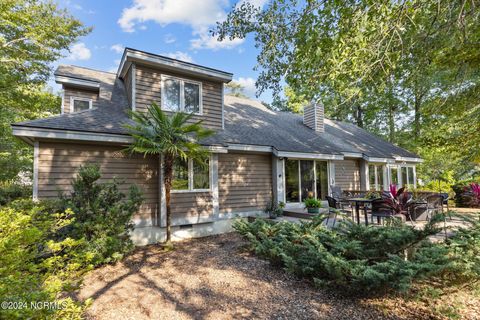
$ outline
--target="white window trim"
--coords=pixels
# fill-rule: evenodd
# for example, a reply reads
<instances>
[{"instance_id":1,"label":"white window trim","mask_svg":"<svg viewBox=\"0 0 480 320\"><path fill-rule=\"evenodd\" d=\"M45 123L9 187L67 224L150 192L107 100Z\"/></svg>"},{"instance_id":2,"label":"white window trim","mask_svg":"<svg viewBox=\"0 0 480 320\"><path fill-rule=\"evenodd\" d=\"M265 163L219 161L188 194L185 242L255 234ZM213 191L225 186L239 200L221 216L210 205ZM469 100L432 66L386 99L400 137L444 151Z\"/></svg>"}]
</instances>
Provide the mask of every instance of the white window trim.
<instances>
[{"instance_id":1,"label":"white window trim","mask_svg":"<svg viewBox=\"0 0 480 320\"><path fill-rule=\"evenodd\" d=\"M70 96L70 113L74 113L74 100L85 101L89 102L89 109L92 109L93 107L93 99L89 98L80 97L76 97L72 96L71 98Z\"/></svg>"},{"instance_id":2,"label":"white window trim","mask_svg":"<svg viewBox=\"0 0 480 320\"><path fill-rule=\"evenodd\" d=\"M392 180L391 171L392 168L397 170L397 177L398 185L401 187L405 185L408 185L409 176L408 167L413 168L413 184L414 188L417 188L416 169L416 165L412 164L391 164L393 165L389 165L387 170L388 174L388 179L389 185L392 184ZM406 168L407 179L406 184L403 180L402 174L401 172L402 168Z\"/></svg>"},{"instance_id":3,"label":"white window trim","mask_svg":"<svg viewBox=\"0 0 480 320\"><path fill-rule=\"evenodd\" d=\"M176 80L180 82L180 112L185 112L185 106L184 87L185 83L195 84L199 86L199 112L197 112L192 114L199 115L203 115L203 91L202 82L192 80L163 74L161 76L161 109L166 111L175 112L174 110L171 110L165 107L165 92L164 81L168 79Z\"/></svg>"},{"instance_id":4,"label":"white window trim","mask_svg":"<svg viewBox=\"0 0 480 320\"><path fill-rule=\"evenodd\" d=\"M287 159L284 159L283 164L283 186L284 190L283 195L283 202L288 205L298 205L304 203L301 200L302 196L301 179L301 172L300 161L302 160L313 161L314 163L313 172L314 170L314 195L317 200L318 198L317 191L317 187L316 162L327 162L327 181L332 181L330 180L332 173L331 173L333 162L320 159L312 159L292 158L288 158L288 160L292 160L297 161L299 181L299 196L300 202L287 202L286 195L286 172L285 168ZM330 187L328 184L327 189L327 195L330 195Z\"/></svg>"},{"instance_id":5,"label":"white window trim","mask_svg":"<svg viewBox=\"0 0 480 320\"><path fill-rule=\"evenodd\" d=\"M188 159L188 190L176 190L172 189L170 193L182 193L203 192L208 192L212 191L212 175L213 167L212 169L213 163L212 158L210 155L208 159L209 163L209 188L203 189L194 189L193 186L193 161L192 159Z\"/></svg>"},{"instance_id":6,"label":"white window trim","mask_svg":"<svg viewBox=\"0 0 480 320\"><path fill-rule=\"evenodd\" d=\"M385 164L383 163L370 163L372 162L368 163L369 172L368 179L368 190L372 190L372 188L376 191L380 191L385 190ZM375 182L373 186L370 183L370 166L374 166L374 170ZM380 178L379 180L381 174L382 177L384 182L384 185L380 186L379 184ZM376 188L379 187L378 189Z\"/></svg>"}]
</instances>

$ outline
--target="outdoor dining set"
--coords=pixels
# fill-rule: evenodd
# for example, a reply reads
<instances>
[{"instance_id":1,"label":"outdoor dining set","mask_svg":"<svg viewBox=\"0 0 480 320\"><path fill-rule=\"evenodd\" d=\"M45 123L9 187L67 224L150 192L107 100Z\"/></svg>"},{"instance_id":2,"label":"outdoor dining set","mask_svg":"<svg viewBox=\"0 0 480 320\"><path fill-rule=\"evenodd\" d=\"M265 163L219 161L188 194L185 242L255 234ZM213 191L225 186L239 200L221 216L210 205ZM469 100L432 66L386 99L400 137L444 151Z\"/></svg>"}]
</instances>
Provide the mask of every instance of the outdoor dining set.
<instances>
[{"instance_id":1,"label":"outdoor dining set","mask_svg":"<svg viewBox=\"0 0 480 320\"><path fill-rule=\"evenodd\" d=\"M402 188L397 191L396 187L391 187L391 191L368 191L342 190L340 187L331 185L332 195L326 197L328 202L329 210L335 222L338 213L348 216L359 224L363 221L366 225L375 223L382 224L388 219L397 218L403 221L412 221L429 220L436 213L444 212L444 205L448 213L448 193L420 192L409 192ZM363 220L361 217L363 212Z\"/></svg>"}]
</instances>

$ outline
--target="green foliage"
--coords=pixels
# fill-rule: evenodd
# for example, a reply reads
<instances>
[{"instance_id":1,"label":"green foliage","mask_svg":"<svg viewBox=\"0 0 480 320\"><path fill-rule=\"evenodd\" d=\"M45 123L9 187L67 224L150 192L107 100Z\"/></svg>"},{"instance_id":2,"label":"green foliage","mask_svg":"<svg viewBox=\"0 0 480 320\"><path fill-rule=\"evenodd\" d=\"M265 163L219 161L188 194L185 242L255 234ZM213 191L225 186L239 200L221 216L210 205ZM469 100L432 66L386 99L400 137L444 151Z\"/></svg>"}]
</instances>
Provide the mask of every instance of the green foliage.
<instances>
[{"instance_id":1,"label":"green foliage","mask_svg":"<svg viewBox=\"0 0 480 320\"><path fill-rule=\"evenodd\" d=\"M248 97L245 93L245 87L241 84L235 81L228 82L225 86L226 91L225 94L228 95L241 98L248 98Z\"/></svg>"},{"instance_id":2,"label":"green foliage","mask_svg":"<svg viewBox=\"0 0 480 320\"><path fill-rule=\"evenodd\" d=\"M0 301L27 303L27 308L1 310L2 318L7 319L31 318L35 319L62 318L55 314L55 310L37 310L30 308L30 301L40 301L57 302L66 309L61 311L67 318L78 319L82 311L82 306L76 303L70 298L62 298L59 293L77 285L78 278L89 263L88 257L79 250L85 243L84 239L77 240L67 237L57 239L57 234L74 220L73 212L56 213L53 203L46 202L34 203L30 200L20 200L0 209Z\"/></svg>"},{"instance_id":3,"label":"green foliage","mask_svg":"<svg viewBox=\"0 0 480 320\"><path fill-rule=\"evenodd\" d=\"M170 193L172 185L174 163L179 159L184 160L191 159L202 165L206 165L206 161L208 157L208 150L201 145L200 141L207 138L215 132L202 126L202 121L195 121L191 118L195 115L179 112L168 114L165 112L156 104L152 103L147 113L141 112L132 112L131 114L135 124L125 126L129 133L135 141L128 147L127 151L134 153L141 153L145 155L162 155L163 159L164 177L166 196L166 242L169 243L171 239L171 220Z\"/></svg>"},{"instance_id":4,"label":"green foliage","mask_svg":"<svg viewBox=\"0 0 480 320\"><path fill-rule=\"evenodd\" d=\"M101 175L98 165L89 165L80 167L78 175L72 182L73 191L69 194L62 196L62 207L75 212L75 220L65 232L70 236L77 239L83 238L87 241L86 250L92 258L93 263L97 264L119 260L134 247L128 232L133 231L132 215L137 212L143 200L140 190L134 185L130 186L128 196L121 192L119 182L115 179L109 182L99 183Z\"/></svg>"},{"instance_id":5,"label":"green foliage","mask_svg":"<svg viewBox=\"0 0 480 320\"><path fill-rule=\"evenodd\" d=\"M323 102L327 117L351 122L421 155L426 160L418 173L425 183L439 179L437 173L451 171L455 180L464 178L480 165L480 126L480 122L471 120L480 118L480 56L476 46L480 38L480 1L430 0L381 1L364 0L360 1L291 1L271 0L262 8L246 3L234 7L223 22L219 23L213 32L221 40L225 38L244 38L253 32L259 52L257 59L260 74L257 81L258 93L273 89L274 103L280 101L278 109L300 100ZM295 93L294 97L288 96L285 102L279 97L284 83Z\"/></svg>"},{"instance_id":6,"label":"green foliage","mask_svg":"<svg viewBox=\"0 0 480 320\"><path fill-rule=\"evenodd\" d=\"M31 186L22 185L13 181L0 181L0 206L6 205L14 200L21 198L26 198L32 196L32 190Z\"/></svg>"},{"instance_id":7,"label":"green foliage","mask_svg":"<svg viewBox=\"0 0 480 320\"><path fill-rule=\"evenodd\" d=\"M296 224L285 222L275 223L259 219L251 223L241 220L236 221L234 228L250 242L252 250L257 254L268 259L273 263L283 266L287 271L312 280L318 285L332 286L353 292L378 292L391 289L401 291L407 291L413 282L434 277L451 281L466 281L480 278L480 261L478 257L478 243L480 239L480 223L472 220L473 228L469 230L460 230L448 243L432 244L426 238L440 231L435 225L443 217L437 217L421 231L397 221L383 227L358 225L348 222L339 224L336 229L327 229L322 224L322 218L319 217L308 223Z\"/></svg>"},{"instance_id":8,"label":"green foliage","mask_svg":"<svg viewBox=\"0 0 480 320\"><path fill-rule=\"evenodd\" d=\"M46 90L46 83L51 70L51 63L59 59L72 43L90 31L64 10L59 9L57 4L50 1L18 0L6 0L0 2L0 168L0 181L14 179L20 171L31 172L32 162L32 149L22 142L12 136L10 124L16 122L49 116L60 113L60 97Z\"/></svg>"},{"instance_id":9,"label":"green foliage","mask_svg":"<svg viewBox=\"0 0 480 320\"><path fill-rule=\"evenodd\" d=\"M306 208L321 208L322 206L322 205L321 201L317 199L312 197L309 197L304 200L305 209Z\"/></svg>"},{"instance_id":10,"label":"green foliage","mask_svg":"<svg viewBox=\"0 0 480 320\"><path fill-rule=\"evenodd\" d=\"M88 165L81 168L77 177L72 182L73 191L58 201L48 201L34 202L30 200L17 200L0 208L0 301L27 303L27 308L5 309L1 310L2 319L47 319L80 319L89 301L82 304L71 299L66 294L79 287L83 273L101 264L118 260L133 247L128 233L132 228L131 221L133 213L138 210L142 200L137 187L131 187L128 196L122 193L118 181L113 181L100 184L98 180L101 176L97 166ZM39 301L56 302L61 309L45 309L37 310L30 307L30 303Z\"/></svg>"}]
</instances>

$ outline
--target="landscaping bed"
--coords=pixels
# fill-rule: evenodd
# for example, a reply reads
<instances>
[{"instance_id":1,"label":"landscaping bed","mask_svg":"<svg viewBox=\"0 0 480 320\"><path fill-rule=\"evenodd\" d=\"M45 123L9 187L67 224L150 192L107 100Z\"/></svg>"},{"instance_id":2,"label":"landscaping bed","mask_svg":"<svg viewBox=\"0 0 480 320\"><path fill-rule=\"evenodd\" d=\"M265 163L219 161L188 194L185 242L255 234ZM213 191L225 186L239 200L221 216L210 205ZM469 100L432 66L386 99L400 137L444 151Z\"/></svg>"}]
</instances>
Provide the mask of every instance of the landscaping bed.
<instances>
[{"instance_id":1,"label":"landscaping bed","mask_svg":"<svg viewBox=\"0 0 480 320\"><path fill-rule=\"evenodd\" d=\"M174 251L164 252L161 245L152 245L136 249L133 254L117 264L105 266L93 271L86 277L84 284L77 297L83 300L94 297L94 302L87 312L89 319L221 319L244 318L307 319L437 319L439 313L431 310L437 302L412 297L408 299L396 296L367 298L344 297L332 290L315 288L312 283L293 276L250 253L246 248L247 242L234 232L205 238L185 241L177 244ZM456 310L454 314L467 319L474 319L478 311L473 305L480 305L480 301L473 291L467 290L469 309ZM440 300L445 301L444 308L460 308L457 303L446 296Z\"/></svg>"}]
</instances>

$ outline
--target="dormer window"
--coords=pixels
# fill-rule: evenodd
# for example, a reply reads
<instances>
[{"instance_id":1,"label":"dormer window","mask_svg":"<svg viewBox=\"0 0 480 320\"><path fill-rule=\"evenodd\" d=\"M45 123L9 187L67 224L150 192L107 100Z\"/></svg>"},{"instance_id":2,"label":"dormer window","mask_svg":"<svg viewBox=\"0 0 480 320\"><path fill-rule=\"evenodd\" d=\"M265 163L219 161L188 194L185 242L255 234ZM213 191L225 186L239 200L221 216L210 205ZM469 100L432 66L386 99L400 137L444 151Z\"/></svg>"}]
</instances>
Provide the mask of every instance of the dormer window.
<instances>
[{"instance_id":1,"label":"dormer window","mask_svg":"<svg viewBox=\"0 0 480 320\"><path fill-rule=\"evenodd\" d=\"M77 112L90 109L92 108L92 99L80 98L76 97L72 97L71 100L70 107L71 105L71 112Z\"/></svg>"},{"instance_id":2,"label":"dormer window","mask_svg":"<svg viewBox=\"0 0 480 320\"><path fill-rule=\"evenodd\" d=\"M162 109L177 112L177 111L189 113L202 114L202 83L170 76L162 75L162 91L161 93Z\"/></svg>"}]
</instances>

